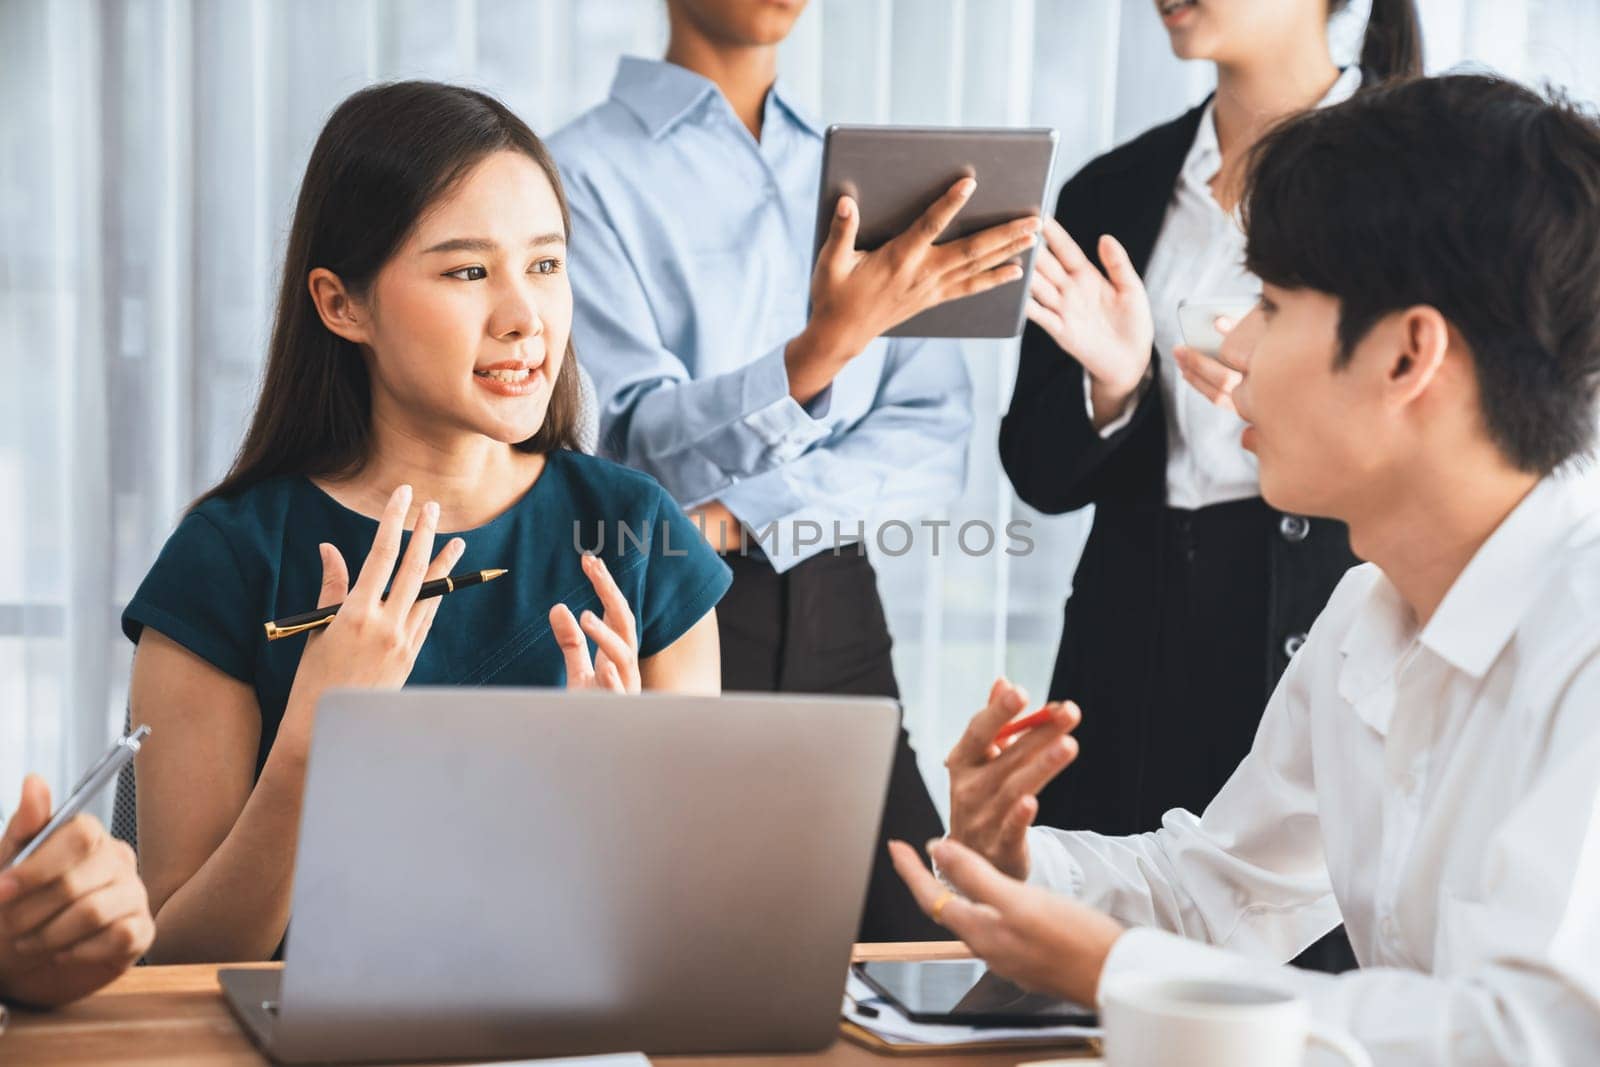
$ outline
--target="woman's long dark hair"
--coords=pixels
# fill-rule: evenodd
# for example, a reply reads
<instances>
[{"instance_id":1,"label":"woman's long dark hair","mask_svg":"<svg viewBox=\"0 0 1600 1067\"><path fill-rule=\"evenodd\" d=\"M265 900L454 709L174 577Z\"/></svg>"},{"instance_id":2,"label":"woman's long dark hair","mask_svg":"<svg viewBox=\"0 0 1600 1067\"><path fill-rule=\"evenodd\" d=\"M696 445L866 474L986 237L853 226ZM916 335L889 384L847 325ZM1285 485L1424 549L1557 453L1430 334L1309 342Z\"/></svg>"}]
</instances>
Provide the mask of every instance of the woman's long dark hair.
<instances>
[{"instance_id":1,"label":"woman's long dark hair","mask_svg":"<svg viewBox=\"0 0 1600 1067\"><path fill-rule=\"evenodd\" d=\"M566 232L571 233L568 208L556 166L540 140L503 104L482 92L433 82L409 81L370 86L346 99L329 118L311 153L294 215L259 399L246 436L227 476L194 503L230 495L279 475L350 475L367 461L371 435L371 388L361 347L330 332L322 322L307 287L308 274L318 266L336 273L350 292L361 296L430 205L488 154L503 150L520 151L540 165L556 193ZM570 339L543 424L534 436L514 446L528 453L575 447L580 388Z\"/></svg>"},{"instance_id":2,"label":"woman's long dark hair","mask_svg":"<svg viewBox=\"0 0 1600 1067\"><path fill-rule=\"evenodd\" d=\"M1372 0L1371 10L1363 40L1359 63L1369 80L1379 82L1400 78L1420 76L1424 71L1422 39L1419 14L1414 0ZM1348 7L1350 0L1330 0L1329 15L1337 13Z\"/></svg>"}]
</instances>

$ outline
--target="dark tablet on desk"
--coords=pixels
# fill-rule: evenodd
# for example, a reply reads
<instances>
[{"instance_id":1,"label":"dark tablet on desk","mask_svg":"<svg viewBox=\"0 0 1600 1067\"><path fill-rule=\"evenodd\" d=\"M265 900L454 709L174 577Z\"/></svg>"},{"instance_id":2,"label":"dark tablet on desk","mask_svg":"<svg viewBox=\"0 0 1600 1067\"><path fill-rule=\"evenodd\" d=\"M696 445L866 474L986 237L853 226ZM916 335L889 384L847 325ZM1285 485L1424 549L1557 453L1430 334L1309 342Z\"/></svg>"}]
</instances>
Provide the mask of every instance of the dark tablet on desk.
<instances>
[{"instance_id":1,"label":"dark tablet on desk","mask_svg":"<svg viewBox=\"0 0 1600 1067\"><path fill-rule=\"evenodd\" d=\"M1015 985L988 972L986 965L978 960L962 959L908 962L874 961L854 965L858 974L872 988L915 1022L1004 1027L1098 1026L1097 1014L1084 1006L1045 995L1026 992Z\"/></svg>"},{"instance_id":2,"label":"dark tablet on desk","mask_svg":"<svg viewBox=\"0 0 1600 1067\"><path fill-rule=\"evenodd\" d=\"M959 179L970 176L977 180L976 191L937 243L960 238L1001 223L1033 215L1043 216L1057 139L1054 129L909 127L833 125L827 130L813 258L826 239L838 197L850 194L861 211L857 248L871 251L902 232ZM931 308L887 331L886 336L967 338L1016 336L1022 332L1034 249L1022 257L1023 277L1015 282Z\"/></svg>"}]
</instances>

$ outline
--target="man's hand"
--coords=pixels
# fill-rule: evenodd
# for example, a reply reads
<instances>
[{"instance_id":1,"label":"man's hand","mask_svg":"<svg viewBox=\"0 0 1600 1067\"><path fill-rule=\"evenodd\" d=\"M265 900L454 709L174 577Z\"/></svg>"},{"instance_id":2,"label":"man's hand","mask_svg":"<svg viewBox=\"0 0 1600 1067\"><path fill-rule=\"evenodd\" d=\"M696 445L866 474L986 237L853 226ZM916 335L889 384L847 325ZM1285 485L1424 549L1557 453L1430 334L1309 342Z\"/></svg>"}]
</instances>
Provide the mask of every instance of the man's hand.
<instances>
[{"instance_id":1,"label":"man's hand","mask_svg":"<svg viewBox=\"0 0 1600 1067\"><path fill-rule=\"evenodd\" d=\"M138 875L134 854L126 844L112 839L94 817L81 814L64 825L19 866L0 874L0 992L33 1004L52 1005L76 998L114 979L149 948L155 932L146 890ZM30 775L23 783L21 804L0 838L0 868L49 822L50 794L42 780Z\"/></svg>"},{"instance_id":2,"label":"man's hand","mask_svg":"<svg viewBox=\"0 0 1600 1067\"><path fill-rule=\"evenodd\" d=\"M1096 1003L1101 975L1113 945L1125 930L1116 920L1075 900L1006 876L977 854L952 840L931 842L928 849L946 882L939 881L926 869L914 850L901 841L889 845L895 867L926 915L956 935L997 974L1030 991L1046 993L1091 1006Z\"/></svg>"},{"instance_id":3,"label":"man's hand","mask_svg":"<svg viewBox=\"0 0 1600 1067\"><path fill-rule=\"evenodd\" d=\"M839 198L826 240L819 252L811 283L811 316L804 330L788 344L784 354L792 398L807 404L874 338L928 308L1022 279L1023 267L1015 261L1037 243L1041 222L1036 216L999 224L969 236L934 245L968 201L977 184L974 178L958 180L902 233L873 251L858 251L855 246L860 211L851 197Z\"/></svg>"},{"instance_id":4,"label":"man's hand","mask_svg":"<svg viewBox=\"0 0 1600 1067\"><path fill-rule=\"evenodd\" d=\"M1070 733L1082 718L1075 703L1057 702L1047 705L1052 720L998 746L993 740L1002 727L1026 708L1026 693L1002 677L993 684L986 707L973 718L945 762L951 780L950 837L975 850L1001 871L1019 880L1027 877L1029 864L1025 834L1038 812L1037 792L1076 757L1079 747Z\"/></svg>"}]
</instances>

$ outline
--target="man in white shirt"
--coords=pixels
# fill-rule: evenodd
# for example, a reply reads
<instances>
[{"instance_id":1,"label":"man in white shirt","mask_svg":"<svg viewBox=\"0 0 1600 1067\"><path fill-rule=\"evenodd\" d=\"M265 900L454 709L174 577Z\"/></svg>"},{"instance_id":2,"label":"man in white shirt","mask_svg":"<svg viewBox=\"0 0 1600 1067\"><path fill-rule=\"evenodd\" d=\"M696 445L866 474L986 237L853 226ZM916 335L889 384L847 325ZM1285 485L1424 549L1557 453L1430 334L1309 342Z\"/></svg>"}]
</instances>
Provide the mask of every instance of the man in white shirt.
<instances>
[{"instance_id":1,"label":"man in white shirt","mask_svg":"<svg viewBox=\"0 0 1600 1067\"><path fill-rule=\"evenodd\" d=\"M1030 827L1037 790L1075 756L1076 707L1051 704L1051 722L1002 747L992 740L1026 698L1002 679L951 755L951 835L931 850L949 889L897 844L895 862L923 907L1006 977L1085 1002L1121 973L1202 973L1275 982L1306 994L1319 1018L1351 1030L1380 1063L1545 1065L1600 1062L1600 478L1578 464L1594 447L1600 386L1600 130L1593 117L1492 77L1452 76L1383 88L1296 120L1268 138L1255 162L1247 204L1247 266L1264 281L1260 306L1230 335L1227 356L1245 378L1232 395L1258 459L1264 496L1277 508L1345 520L1363 565L1347 574L1272 697L1251 752L1201 817L1174 809L1155 833L1119 838ZM1338 977L1292 969L1286 960L1343 919L1362 969Z\"/></svg>"}]
</instances>

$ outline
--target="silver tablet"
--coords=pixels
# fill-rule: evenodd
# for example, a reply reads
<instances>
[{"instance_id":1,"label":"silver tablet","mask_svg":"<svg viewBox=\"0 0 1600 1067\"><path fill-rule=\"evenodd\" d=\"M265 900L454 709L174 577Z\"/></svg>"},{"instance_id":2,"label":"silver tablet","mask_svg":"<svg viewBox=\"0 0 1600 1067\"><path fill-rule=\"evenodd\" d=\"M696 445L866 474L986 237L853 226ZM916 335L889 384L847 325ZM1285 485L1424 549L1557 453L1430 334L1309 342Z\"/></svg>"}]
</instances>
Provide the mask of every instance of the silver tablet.
<instances>
[{"instance_id":1,"label":"silver tablet","mask_svg":"<svg viewBox=\"0 0 1600 1067\"><path fill-rule=\"evenodd\" d=\"M1043 128L976 128L834 125L827 130L813 257L825 241L837 199L848 194L858 202L861 222L856 247L866 250L877 248L904 230L959 178L976 177L978 188L941 238L940 243L969 235L993 225L1044 212L1057 140L1056 130ZM1034 249L1023 257L1024 276L1018 281L926 310L887 332L887 336L963 338L1015 337L1022 331Z\"/></svg>"}]
</instances>

